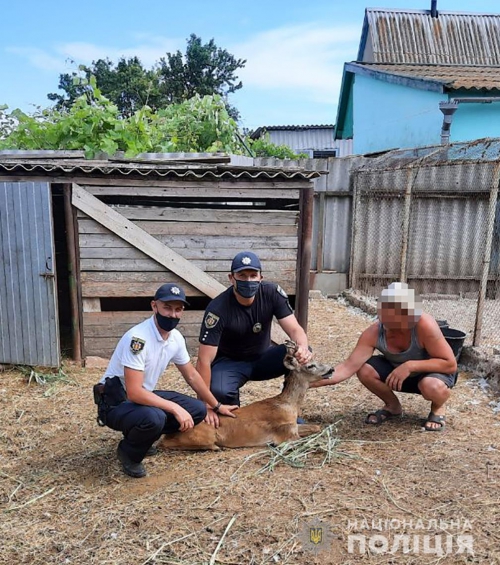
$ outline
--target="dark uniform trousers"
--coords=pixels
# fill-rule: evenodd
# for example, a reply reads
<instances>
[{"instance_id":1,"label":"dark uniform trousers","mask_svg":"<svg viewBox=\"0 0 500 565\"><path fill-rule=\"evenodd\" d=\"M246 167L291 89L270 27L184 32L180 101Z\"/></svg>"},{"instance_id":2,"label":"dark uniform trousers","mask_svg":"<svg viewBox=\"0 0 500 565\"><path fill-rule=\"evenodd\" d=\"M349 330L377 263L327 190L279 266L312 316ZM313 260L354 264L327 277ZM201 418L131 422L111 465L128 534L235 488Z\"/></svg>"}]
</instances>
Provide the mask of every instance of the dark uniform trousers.
<instances>
[{"instance_id":1,"label":"dark uniform trousers","mask_svg":"<svg viewBox=\"0 0 500 565\"><path fill-rule=\"evenodd\" d=\"M235 405L240 405L240 399L239 390L247 381L257 381L273 379L287 374L288 372L283 363L287 351L285 345L272 346L259 357L251 361L240 361L225 357L217 357L212 364L211 369L211 391L218 401L224 404Z\"/></svg>"},{"instance_id":2,"label":"dark uniform trousers","mask_svg":"<svg viewBox=\"0 0 500 565\"><path fill-rule=\"evenodd\" d=\"M120 447L129 457L132 461L141 462L152 445L161 435L175 432L179 430L179 424L174 415L156 407L141 405L127 400L115 406L106 409L104 421L107 426L123 433L124 437ZM180 393L169 391L152 391L157 395L164 399L174 402L186 410L192 417L195 425L203 421L206 415L206 405L201 401Z\"/></svg>"}]
</instances>

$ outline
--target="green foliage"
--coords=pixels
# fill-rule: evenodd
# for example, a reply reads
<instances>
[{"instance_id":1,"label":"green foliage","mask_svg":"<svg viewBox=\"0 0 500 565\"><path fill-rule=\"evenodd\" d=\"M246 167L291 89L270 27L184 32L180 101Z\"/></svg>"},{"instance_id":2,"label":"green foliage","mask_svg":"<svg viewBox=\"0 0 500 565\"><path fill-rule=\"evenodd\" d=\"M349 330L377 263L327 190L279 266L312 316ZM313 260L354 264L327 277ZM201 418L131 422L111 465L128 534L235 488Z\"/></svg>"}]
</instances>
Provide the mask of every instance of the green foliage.
<instances>
[{"instance_id":1,"label":"green foliage","mask_svg":"<svg viewBox=\"0 0 500 565\"><path fill-rule=\"evenodd\" d=\"M60 108L37 109L31 116L17 109L8 114L6 106L0 106L0 149L51 150L84 150L87 158L92 158L98 153L103 152L111 156L122 150L129 159L143 152L222 152L244 155L247 151L239 133L236 121L229 115L226 104L220 95L195 95L188 100L175 104L170 104L165 108L155 112L150 106L144 105L127 117L123 117L117 105L104 96L98 87L94 76L88 79L78 79L74 85L81 93L68 109ZM301 157L286 146L279 146L270 142L269 136L256 140L246 138L245 142L255 156L270 156L295 159Z\"/></svg>"},{"instance_id":2,"label":"green foliage","mask_svg":"<svg viewBox=\"0 0 500 565\"><path fill-rule=\"evenodd\" d=\"M213 39L204 45L201 39L193 34L188 39L185 55L178 51L174 54L168 53L151 69L145 69L138 57L121 58L116 66L108 59L99 59L88 66L80 65L78 72L60 74L58 87L63 93L49 93L48 98L55 102L58 110L69 109L77 99L86 92L85 85L80 79L84 78L88 82L93 75L96 80L96 84L104 96L116 105L121 117L130 117L135 112L146 105L155 111L166 108L169 104L177 104L190 99L197 95L202 96L216 94L224 98L242 87L235 73L246 64L245 60L236 58L225 50L217 47ZM233 118L238 118L238 112L228 104L229 111Z\"/></svg>"},{"instance_id":3,"label":"green foliage","mask_svg":"<svg viewBox=\"0 0 500 565\"><path fill-rule=\"evenodd\" d=\"M265 134L265 135L255 140L248 138L246 140L255 156L258 157L276 157L282 159L298 159L308 156L304 154L297 154L289 147L285 145L278 145L271 142L270 139L269 134Z\"/></svg>"},{"instance_id":4,"label":"green foliage","mask_svg":"<svg viewBox=\"0 0 500 565\"><path fill-rule=\"evenodd\" d=\"M81 79L79 86L83 92L67 110L54 108L38 110L31 116L17 109L9 114L3 109L0 113L0 149L77 149L84 150L88 158L92 158L98 151L113 155L118 151L124 151L129 158L143 152L211 152L220 151L241 153L237 124L228 114L224 101L219 95L203 96L196 95L191 99L178 104L172 104L157 112L145 105L126 118L122 118L118 107L104 96L98 88L94 76L88 81Z\"/></svg>"},{"instance_id":5,"label":"green foliage","mask_svg":"<svg viewBox=\"0 0 500 565\"><path fill-rule=\"evenodd\" d=\"M46 388L44 392L44 396L52 396L56 391L58 385L65 384L77 384L64 372L63 368L59 368L56 372L42 372L36 368L25 366L17 366L17 368L26 378L29 385L35 383Z\"/></svg>"}]
</instances>

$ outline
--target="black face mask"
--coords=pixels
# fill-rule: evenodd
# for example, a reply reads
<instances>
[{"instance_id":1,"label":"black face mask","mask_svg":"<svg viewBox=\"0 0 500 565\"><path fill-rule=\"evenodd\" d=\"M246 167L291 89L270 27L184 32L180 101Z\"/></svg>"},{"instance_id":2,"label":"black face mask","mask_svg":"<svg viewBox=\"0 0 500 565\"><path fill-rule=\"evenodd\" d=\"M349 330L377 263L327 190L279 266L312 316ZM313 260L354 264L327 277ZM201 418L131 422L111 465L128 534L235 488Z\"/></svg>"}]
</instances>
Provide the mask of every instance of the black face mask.
<instances>
[{"instance_id":1,"label":"black face mask","mask_svg":"<svg viewBox=\"0 0 500 565\"><path fill-rule=\"evenodd\" d=\"M244 281L236 280L236 290L242 297L247 298L251 298L256 295L259 289L260 285L260 281Z\"/></svg>"},{"instance_id":2,"label":"black face mask","mask_svg":"<svg viewBox=\"0 0 500 565\"><path fill-rule=\"evenodd\" d=\"M161 329L168 332L175 328L178 324L179 322L179 318L175 318L164 316L157 312L156 314L156 318L157 322Z\"/></svg>"}]
</instances>

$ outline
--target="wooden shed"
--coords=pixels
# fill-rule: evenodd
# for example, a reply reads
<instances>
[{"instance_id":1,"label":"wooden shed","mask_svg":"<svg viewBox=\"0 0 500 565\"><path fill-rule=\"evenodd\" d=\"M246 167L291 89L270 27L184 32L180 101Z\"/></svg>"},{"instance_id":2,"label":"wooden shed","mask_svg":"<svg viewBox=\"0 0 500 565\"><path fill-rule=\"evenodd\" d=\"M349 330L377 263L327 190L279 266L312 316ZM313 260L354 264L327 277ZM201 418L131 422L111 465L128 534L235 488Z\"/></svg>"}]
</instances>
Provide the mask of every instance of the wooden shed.
<instances>
[{"instance_id":1,"label":"wooden shed","mask_svg":"<svg viewBox=\"0 0 500 565\"><path fill-rule=\"evenodd\" d=\"M181 161L159 155L153 160L86 160L78 152L0 152L0 254L3 268L0 272L0 362L52 366L60 365L61 352L77 360L90 356L109 357L122 334L130 327L151 315L150 302L157 287L166 282L176 282L184 288L191 306L185 313L179 328L185 336L191 353L196 354L201 319L208 301L227 287L231 259L239 251L249 248L260 256L265 278L279 283L289 295L300 323L306 326L311 244L313 189L312 179L320 174L312 171L234 165L230 157L218 155L183 156Z\"/></svg>"}]
</instances>

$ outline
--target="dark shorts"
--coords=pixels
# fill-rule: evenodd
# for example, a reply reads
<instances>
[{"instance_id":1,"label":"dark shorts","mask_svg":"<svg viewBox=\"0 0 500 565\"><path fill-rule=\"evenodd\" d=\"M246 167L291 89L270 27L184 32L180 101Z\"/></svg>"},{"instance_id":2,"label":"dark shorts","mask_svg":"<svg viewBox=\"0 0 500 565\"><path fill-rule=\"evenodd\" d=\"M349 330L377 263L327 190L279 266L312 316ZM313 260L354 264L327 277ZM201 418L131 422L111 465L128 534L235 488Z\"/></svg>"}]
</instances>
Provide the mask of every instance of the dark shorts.
<instances>
[{"instance_id":1,"label":"dark shorts","mask_svg":"<svg viewBox=\"0 0 500 565\"><path fill-rule=\"evenodd\" d=\"M436 378L445 383L448 388L452 389L456 381L456 374L426 373L420 373L412 375L403 381L401 392L417 394L421 394L421 393L418 387L419 382L425 377L429 377ZM396 366L389 361L382 355L377 355L371 357L367 362L367 364L373 367L379 375L382 382L385 382L387 378Z\"/></svg>"}]
</instances>

